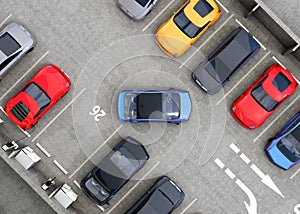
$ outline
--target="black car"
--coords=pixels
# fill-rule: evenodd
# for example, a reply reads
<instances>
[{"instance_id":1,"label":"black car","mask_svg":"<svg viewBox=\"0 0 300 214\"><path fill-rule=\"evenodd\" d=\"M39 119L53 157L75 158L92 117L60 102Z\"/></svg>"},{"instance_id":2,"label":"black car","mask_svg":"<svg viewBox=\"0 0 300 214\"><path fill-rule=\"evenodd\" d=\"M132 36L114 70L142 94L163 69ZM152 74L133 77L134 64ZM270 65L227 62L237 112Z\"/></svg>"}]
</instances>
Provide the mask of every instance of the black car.
<instances>
[{"instance_id":1,"label":"black car","mask_svg":"<svg viewBox=\"0 0 300 214\"><path fill-rule=\"evenodd\" d=\"M257 54L260 49L260 46L254 38L242 28L238 27L212 52L204 62L200 63L197 68L193 71L192 76L194 80L203 90L209 94L214 94L221 90L224 85L248 62Z\"/></svg>"},{"instance_id":2,"label":"black car","mask_svg":"<svg viewBox=\"0 0 300 214\"><path fill-rule=\"evenodd\" d=\"M88 197L101 206L109 202L118 191L131 179L133 175L143 167L149 158L149 156L143 145L136 140L132 138L128 137L127 139L122 140L118 146L114 148L104 160L97 166L81 181L80 185L83 191Z\"/></svg>"},{"instance_id":3,"label":"black car","mask_svg":"<svg viewBox=\"0 0 300 214\"><path fill-rule=\"evenodd\" d=\"M181 204L184 199L185 195L183 191L178 187L176 183L169 178L165 176L157 181L138 201L138 202L129 209L125 214L168 214L177 208Z\"/></svg>"}]
</instances>

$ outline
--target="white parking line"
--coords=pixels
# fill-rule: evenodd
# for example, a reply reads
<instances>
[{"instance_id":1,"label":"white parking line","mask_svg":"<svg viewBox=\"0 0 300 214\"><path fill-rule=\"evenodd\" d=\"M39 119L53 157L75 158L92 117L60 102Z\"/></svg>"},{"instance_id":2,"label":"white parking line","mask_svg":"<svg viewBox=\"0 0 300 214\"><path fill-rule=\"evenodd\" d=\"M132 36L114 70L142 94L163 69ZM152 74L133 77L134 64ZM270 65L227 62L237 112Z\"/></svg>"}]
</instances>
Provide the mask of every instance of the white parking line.
<instances>
[{"instance_id":1,"label":"white parking line","mask_svg":"<svg viewBox=\"0 0 300 214\"><path fill-rule=\"evenodd\" d=\"M247 165L251 162L249 158L243 153L240 155L240 157Z\"/></svg>"},{"instance_id":2,"label":"white parking line","mask_svg":"<svg viewBox=\"0 0 300 214\"><path fill-rule=\"evenodd\" d=\"M223 169L225 166L225 164L218 158L216 158L214 162L221 168L219 169Z\"/></svg>"},{"instance_id":3,"label":"white parking line","mask_svg":"<svg viewBox=\"0 0 300 214\"><path fill-rule=\"evenodd\" d=\"M5 19L4 20L0 25L0 27L1 29L3 25L11 18L13 14L9 14L7 18Z\"/></svg>"},{"instance_id":4,"label":"white parking line","mask_svg":"<svg viewBox=\"0 0 300 214\"><path fill-rule=\"evenodd\" d=\"M47 51L42 57L33 64L33 66L28 69L27 72L26 72L12 85L10 89L9 89L1 96L0 101L16 86L29 72L31 72L34 67L47 55L48 55L49 51Z\"/></svg>"},{"instance_id":5,"label":"white parking line","mask_svg":"<svg viewBox=\"0 0 300 214\"><path fill-rule=\"evenodd\" d=\"M38 143L36 145L49 159L51 157L50 153L41 145Z\"/></svg>"},{"instance_id":6,"label":"white parking line","mask_svg":"<svg viewBox=\"0 0 300 214\"><path fill-rule=\"evenodd\" d=\"M205 44L209 42L214 35L225 25L227 24L227 23L234 15L232 14L231 16L227 18L225 22L223 22L221 26L214 31L207 40L200 45L188 58L181 64L179 68L181 68L196 54Z\"/></svg>"},{"instance_id":7,"label":"white parking line","mask_svg":"<svg viewBox=\"0 0 300 214\"><path fill-rule=\"evenodd\" d=\"M284 113L299 99L300 95L298 95L283 111L266 127L253 141L254 142L255 142L270 128Z\"/></svg>"},{"instance_id":8,"label":"white parking line","mask_svg":"<svg viewBox=\"0 0 300 214\"><path fill-rule=\"evenodd\" d=\"M237 19L234 20L245 30L245 31L249 33L249 30Z\"/></svg>"},{"instance_id":9,"label":"white parking line","mask_svg":"<svg viewBox=\"0 0 300 214\"><path fill-rule=\"evenodd\" d=\"M55 159L53 162L64 174L68 174L67 170L57 161Z\"/></svg>"},{"instance_id":10,"label":"white parking line","mask_svg":"<svg viewBox=\"0 0 300 214\"><path fill-rule=\"evenodd\" d=\"M158 162L142 177L125 195L119 200L118 201L111 209L108 209L110 210L106 213L108 214L112 212L127 196L143 181L154 169L158 166L160 162Z\"/></svg>"},{"instance_id":11,"label":"white parking line","mask_svg":"<svg viewBox=\"0 0 300 214\"><path fill-rule=\"evenodd\" d=\"M234 179L236 176L228 167L225 171L225 172L228 176L229 178Z\"/></svg>"},{"instance_id":12,"label":"white parking line","mask_svg":"<svg viewBox=\"0 0 300 214\"><path fill-rule=\"evenodd\" d=\"M219 105L233 90L245 79L246 79L249 74L264 60L271 52L270 50L269 52L265 54L263 58L262 58L250 69L248 73L241 78L238 83L234 86L222 97L220 101L218 101L216 105Z\"/></svg>"},{"instance_id":13,"label":"white parking line","mask_svg":"<svg viewBox=\"0 0 300 214\"><path fill-rule=\"evenodd\" d=\"M102 206L98 205L95 205L103 212L105 212L105 210Z\"/></svg>"},{"instance_id":14,"label":"white parking line","mask_svg":"<svg viewBox=\"0 0 300 214\"><path fill-rule=\"evenodd\" d=\"M286 67L274 56L271 57L280 65L284 68L286 69Z\"/></svg>"},{"instance_id":15,"label":"white parking line","mask_svg":"<svg viewBox=\"0 0 300 214\"><path fill-rule=\"evenodd\" d=\"M73 182L80 190L81 188L81 187L79 183L78 184L77 180L73 180Z\"/></svg>"},{"instance_id":16,"label":"white parking line","mask_svg":"<svg viewBox=\"0 0 300 214\"><path fill-rule=\"evenodd\" d=\"M31 137L30 133L29 133L21 128L21 127L15 124L18 128L20 130L29 138ZM7 116L8 116L6 112L4 110L2 106L0 106L0 110Z\"/></svg>"},{"instance_id":17,"label":"white parking line","mask_svg":"<svg viewBox=\"0 0 300 214\"><path fill-rule=\"evenodd\" d=\"M90 159L92 157L108 142L122 127L122 125L110 135L96 150L81 164L69 177L69 179L72 178Z\"/></svg>"},{"instance_id":18,"label":"white parking line","mask_svg":"<svg viewBox=\"0 0 300 214\"><path fill-rule=\"evenodd\" d=\"M197 198L195 198L182 212L179 214L184 214L197 200Z\"/></svg>"},{"instance_id":19,"label":"white parking line","mask_svg":"<svg viewBox=\"0 0 300 214\"><path fill-rule=\"evenodd\" d=\"M72 101L65 106L51 121L39 132L40 133L36 135L32 140L33 143L50 125L52 125L53 122L73 103L86 89L85 87L80 93L76 95L77 96L73 98Z\"/></svg>"},{"instance_id":20,"label":"white parking line","mask_svg":"<svg viewBox=\"0 0 300 214\"><path fill-rule=\"evenodd\" d=\"M292 179L300 172L300 168L289 178Z\"/></svg>"},{"instance_id":21,"label":"white parking line","mask_svg":"<svg viewBox=\"0 0 300 214\"><path fill-rule=\"evenodd\" d=\"M216 0L216 2L227 12L225 13L229 13L229 11L220 1Z\"/></svg>"},{"instance_id":22,"label":"white parking line","mask_svg":"<svg viewBox=\"0 0 300 214\"><path fill-rule=\"evenodd\" d=\"M240 152L240 149L233 143L229 145L231 146L230 147L236 154Z\"/></svg>"},{"instance_id":23,"label":"white parking line","mask_svg":"<svg viewBox=\"0 0 300 214\"><path fill-rule=\"evenodd\" d=\"M298 84L299 85L300 85L300 81L292 74L293 77Z\"/></svg>"},{"instance_id":24,"label":"white parking line","mask_svg":"<svg viewBox=\"0 0 300 214\"><path fill-rule=\"evenodd\" d=\"M148 24L146 25L142 31L145 32L143 31L147 31L146 30L150 25L154 23L157 18L158 20L158 17L164 13L166 9L172 5L175 1L176 0L172 0L158 15Z\"/></svg>"},{"instance_id":25,"label":"white parking line","mask_svg":"<svg viewBox=\"0 0 300 214\"><path fill-rule=\"evenodd\" d=\"M256 39L257 44L258 42L260 46L265 50L266 50L266 47L254 36L252 36L255 41Z\"/></svg>"}]
</instances>

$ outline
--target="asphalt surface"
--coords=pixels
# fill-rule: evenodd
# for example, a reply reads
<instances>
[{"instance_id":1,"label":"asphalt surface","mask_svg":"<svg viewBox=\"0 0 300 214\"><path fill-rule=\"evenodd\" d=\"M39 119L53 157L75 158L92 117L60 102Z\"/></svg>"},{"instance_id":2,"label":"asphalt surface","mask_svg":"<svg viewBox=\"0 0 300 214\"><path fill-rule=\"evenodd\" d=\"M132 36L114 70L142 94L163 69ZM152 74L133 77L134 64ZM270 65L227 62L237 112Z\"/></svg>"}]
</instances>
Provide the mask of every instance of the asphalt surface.
<instances>
[{"instance_id":1,"label":"asphalt surface","mask_svg":"<svg viewBox=\"0 0 300 214\"><path fill-rule=\"evenodd\" d=\"M238 1L230 0L221 1L230 12L223 11L221 17L194 45L185 55L175 60L167 58L153 42L153 33L185 1L181 0L174 1L167 9L168 1L160 1L149 16L142 22L134 22L124 15L116 6L116 1L75 0L71 3L63 1L20 1L13 0L0 5L5 13L0 13L0 20L4 20L12 14L7 22L15 21L24 25L35 37L37 42L35 50L27 56L4 77L0 84L0 94L5 96L0 99L1 107L15 93L22 84L31 78L40 67L48 63L53 63L64 69L73 83L71 91L30 131L32 136L21 140L21 144L29 145L42 157L42 161L34 168L34 173L21 169L14 159L8 159L6 154L0 152L2 158L22 176L57 213L97 213L102 212L84 196L74 182L78 182L123 138L129 136L136 138L146 146L151 158L145 166L112 200L104 213L124 213L161 175L168 175L184 190L186 197L183 203L174 213L228 213L232 214L248 213L244 203L250 204L254 196L258 209L258 213L268 213L272 214L291 213L299 201L300 190L297 186L299 182L298 166L288 171L283 171L272 164L264 154L264 148L268 138L273 136L299 109L299 90L279 108L277 112L269 118L263 126L253 131L244 130L230 115L229 110L232 103L246 89L277 59L300 80L299 62L291 56L284 57L280 54L284 48L254 17L244 19L243 15L247 12ZM261 50L217 95L209 96L202 92L190 77L192 70L231 32L238 26L241 22L266 48ZM121 89L162 89L175 88L188 90L191 95L193 106L191 117L189 121L178 126L167 124L132 124L121 123L117 117L117 95ZM60 205L46 195L39 187L44 178L56 176L58 181L68 183L80 197L68 210L62 209ZM0 130L1 135L7 140L15 140L26 136L6 118L4 114L0 115L5 121ZM270 176L285 198L273 191L261 182L261 178L250 168L253 163L266 175ZM106 114L97 122L91 114L97 104ZM38 149L37 142L51 154L49 158ZM239 157L243 152L251 161L248 165ZM52 161L57 160L68 173L63 173ZM237 155L230 147L233 143L241 150ZM214 161L221 160L226 166L221 170ZM240 180L253 194L253 196L238 184ZM228 178L234 173L234 179ZM165 12L158 16L166 7Z\"/></svg>"}]
</instances>

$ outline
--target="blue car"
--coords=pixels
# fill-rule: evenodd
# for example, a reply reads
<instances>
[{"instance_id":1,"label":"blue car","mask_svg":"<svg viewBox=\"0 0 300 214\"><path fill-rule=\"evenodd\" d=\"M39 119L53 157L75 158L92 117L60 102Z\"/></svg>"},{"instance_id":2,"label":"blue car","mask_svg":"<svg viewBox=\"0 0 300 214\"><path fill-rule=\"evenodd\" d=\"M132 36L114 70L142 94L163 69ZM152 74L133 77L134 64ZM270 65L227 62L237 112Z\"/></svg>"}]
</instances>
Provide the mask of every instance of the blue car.
<instances>
[{"instance_id":1,"label":"blue car","mask_svg":"<svg viewBox=\"0 0 300 214\"><path fill-rule=\"evenodd\" d=\"M269 139L269 143L266 148L267 155L273 163L277 165L283 169L286 170L290 168L300 162L300 112L298 112L276 135L274 138Z\"/></svg>"},{"instance_id":2,"label":"blue car","mask_svg":"<svg viewBox=\"0 0 300 214\"><path fill-rule=\"evenodd\" d=\"M141 122L166 122L178 124L182 122L188 120L191 112L191 102L189 92L181 90L169 89L171 90L125 90L120 92L118 100L118 113L120 120L134 123Z\"/></svg>"}]
</instances>

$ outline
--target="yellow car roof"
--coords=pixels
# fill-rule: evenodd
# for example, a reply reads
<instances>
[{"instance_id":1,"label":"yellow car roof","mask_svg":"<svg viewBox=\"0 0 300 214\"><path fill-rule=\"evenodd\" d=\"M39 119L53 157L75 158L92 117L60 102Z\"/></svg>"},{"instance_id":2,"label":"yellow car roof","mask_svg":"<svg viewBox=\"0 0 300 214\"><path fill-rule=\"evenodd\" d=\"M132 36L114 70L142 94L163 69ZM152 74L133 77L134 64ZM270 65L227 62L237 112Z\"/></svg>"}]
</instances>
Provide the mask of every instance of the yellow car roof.
<instances>
[{"instance_id":1,"label":"yellow car roof","mask_svg":"<svg viewBox=\"0 0 300 214\"><path fill-rule=\"evenodd\" d=\"M186 6L184 10L185 14L191 22L199 27L203 27L207 22L212 21L216 18L217 14L218 14L219 8L215 1L213 0L203 0L205 1L209 4L210 4L213 9L211 12L204 17L201 17L198 13L194 8L199 1L202 1L200 0L190 0L190 3Z\"/></svg>"}]
</instances>

